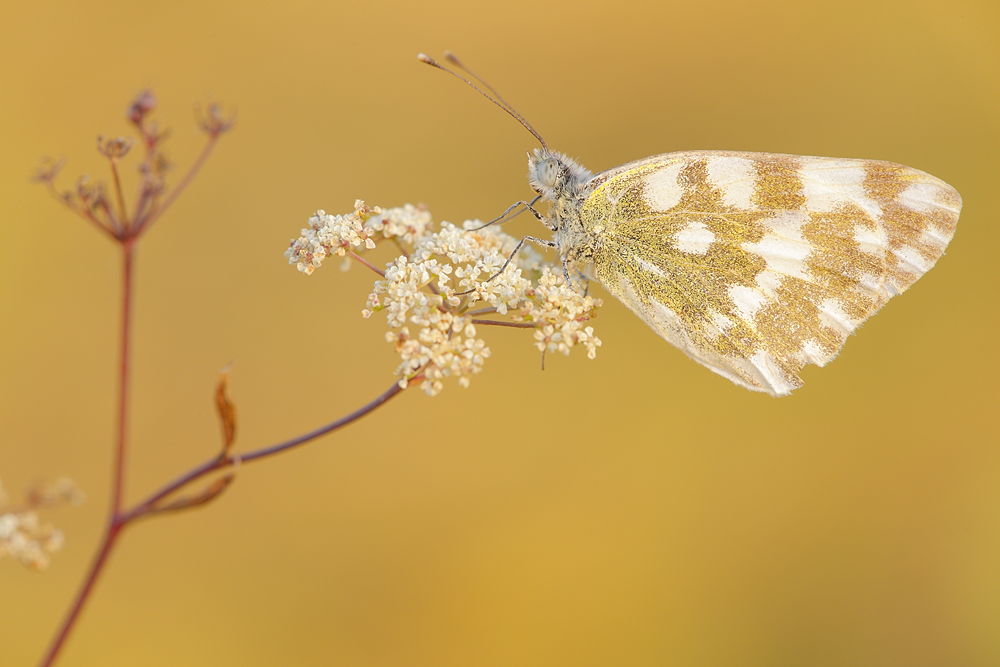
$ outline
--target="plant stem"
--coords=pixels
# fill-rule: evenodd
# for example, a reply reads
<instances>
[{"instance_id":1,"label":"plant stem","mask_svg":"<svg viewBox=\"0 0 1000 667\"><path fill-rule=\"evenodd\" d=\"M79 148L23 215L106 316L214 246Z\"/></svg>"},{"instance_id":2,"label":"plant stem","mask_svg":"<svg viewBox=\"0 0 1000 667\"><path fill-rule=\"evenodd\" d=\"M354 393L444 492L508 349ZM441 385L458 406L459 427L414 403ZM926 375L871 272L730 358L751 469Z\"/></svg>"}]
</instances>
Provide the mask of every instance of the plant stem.
<instances>
[{"instance_id":1,"label":"plant stem","mask_svg":"<svg viewBox=\"0 0 1000 667\"><path fill-rule=\"evenodd\" d=\"M123 514L122 518L126 521L130 521L151 511L159 501L176 492L185 486L211 472L262 459L298 446L345 426L365 416L405 390L395 382L385 392L364 406L343 417L312 431L283 442L268 446L243 454L236 454L225 457L215 457L192 469L177 478ZM419 376L411 380L409 386L420 380Z\"/></svg>"},{"instance_id":2,"label":"plant stem","mask_svg":"<svg viewBox=\"0 0 1000 667\"><path fill-rule=\"evenodd\" d=\"M319 428L286 441L258 449L244 454L213 458L185 473L130 509L122 511L120 504L111 516L108 527L98 553L62 625L38 667L50 667L53 663L78 618L91 592L122 529L134 520L154 513L158 502L207 474L244 463L266 458L298 446L343 427L365 416L405 390L395 381L390 388L372 401L351 413ZM124 438L119 440L121 456L118 463L124 464ZM123 478L123 465L116 465L116 479ZM417 376L411 380L408 386L412 386L421 379ZM120 423L123 429L125 423L123 418ZM127 405L123 399L121 406ZM118 487L119 494L123 485Z\"/></svg>"},{"instance_id":3,"label":"plant stem","mask_svg":"<svg viewBox=\"0 0 1000 667\"><path fill-rule=\"evenodd\" d=\"M155 222L182 192L198 172L209 156L217 141L220 134L211 134L208 139L201 153L180 181L167 195L161 204L144 218L137 218L134 222L137 235L140 230L144 231Z\"/></svg>"},{"instance_id":4,"label":"plant stem","mask_svg":"<svg viewBox=\"0 0 1000 667\"><path fill-rule=\"evenodd\" d=\"M124 225L128 225L128 216L120 179L117 167L118 158L112 158L110 161L119 211L119 216Z\"/></svg>"},{"instance_id":5,"label":"plant stem","mask_svg":"<svg viewBox=\"0 0 1000 667\"><path fill-rule=\"evenodd\" d=\"M116 231L110 228L96 218L89 210L82 208L69 199L61 195L56 189L54 185L51 181L46 181L47 191L61 204L67 206L70 210L79 215L96 227L103 233L112 238L117 240Z\"/></svg>"},{"instance_id":6,"label":"plant stem","mask_svg":"<svg viewBox=\"0 0 1000 667\"><path fill-rule=\"evenodd\" d=\"M123 526L113 519L103 539L101 546L79 591L59 630L53 639L45 655L39 663L39 667L48 667L53 664L64 644L93 588L100 574Z\"/></svg>"},{"instance_id":7,"label":"plant stem","mask_svg":"<svg viewBox=\"0 0 1000 667\"><path fill-rule=\"evenodd\" d=\"M482 325L497 326L517 328L537 328L538 324L534 322L511 322L499 320L473 319L470 322L475 325Z\"/></svg>"},{"instance_id":8,"label":"plant stem","mask_svg":"<svg viewBox=\"0 0 1000 667\"><path fill-rule=\"evenodd\" d=\"M362 257L352 251L348 250L347 253L352 258L381 276L383 278L385 278L385 273L383 270L379 269Z\"/></svg>"},{"instance_id":9,"label":"plant stem","mask_svg":"<svg viewBox=\"0 0 1000 667\"><path fill-rule=\"evenodd\" d=\"M131 320L134 267L135 239L127 239L123 244L123 285L120 348L119 403L117 448L114 465L113 489L110 515L112 519L119 515L123 501L125 481L125 468L127 457L127 423L130 380Z\"/></svg>"},{"instance_id":10,"label":"plant stem","mask_svg":"<svg viewBox=\"0 0 1000 667\"><path fill-rule=\"evenodd\" d=\"M135 238L127 238L122 243L123 284L119 360L119 393L117 446L113 465L112 490L107 529L98 552L70 609L44 657L39 664L43 667L47 667L53 663L73 628L103 568L121 530L125 525L121 513L125 482L125 468L127 457L127 422L130 379L129 368L132 300L134 269Z\"/></svg>"}]
</instances>

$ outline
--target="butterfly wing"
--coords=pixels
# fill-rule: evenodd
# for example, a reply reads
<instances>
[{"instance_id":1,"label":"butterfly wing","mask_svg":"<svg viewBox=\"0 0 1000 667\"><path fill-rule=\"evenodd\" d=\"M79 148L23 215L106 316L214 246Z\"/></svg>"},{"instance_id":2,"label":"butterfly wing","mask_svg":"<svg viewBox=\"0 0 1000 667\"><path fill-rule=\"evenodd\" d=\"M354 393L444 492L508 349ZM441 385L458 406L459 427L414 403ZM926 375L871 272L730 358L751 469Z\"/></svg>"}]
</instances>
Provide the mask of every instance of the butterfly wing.
<instances>
[{"instance_id":1,"label":"butterfly wing","mask_svg":"<svg viewBox=\"0 0 1000 667\"><path fill-rule=\"evenodd\" d=\"M695 360L744 387L780 397L803 384L797 374L807 362L822 366L838 354L848 335L893 296L905 290L936 263L954 234L962 199L950 185L923 172L888 162L748 153L704 151L658 155L596 175L587 184L579 218L593 245L594 272L604 286L667 340Z\"/></svg>"}]
</instances>

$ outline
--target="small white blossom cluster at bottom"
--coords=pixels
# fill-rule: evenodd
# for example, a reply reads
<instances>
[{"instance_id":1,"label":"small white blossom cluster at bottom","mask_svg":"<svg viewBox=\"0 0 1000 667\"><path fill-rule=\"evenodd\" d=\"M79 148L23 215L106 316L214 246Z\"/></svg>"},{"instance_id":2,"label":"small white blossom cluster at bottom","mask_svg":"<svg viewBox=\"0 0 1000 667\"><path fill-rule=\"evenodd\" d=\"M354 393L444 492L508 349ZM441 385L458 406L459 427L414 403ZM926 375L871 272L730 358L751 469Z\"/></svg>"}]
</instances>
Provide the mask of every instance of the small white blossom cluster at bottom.
<instances>
[{"instance_id":1,"label":"small white blossom cluster at bottom","mask_svg":"<svg viewBox=\"0 0 1000 667\"><path fill-rule=\"evenodd\" d=\"M7 557L19 560L26 566L34 570L43 570L48 567L51 555L61 549L64 543L63 533L48 523L41 523L35 508L52 506L65 503L79 504L83 498L82 494L72 481L67 478L62 478L52 485L33 489L25 506L19 509L6 511L0 510L0 559ZM7 497L0 483L0 504L5 503Z\"/></svg>"},{"instance_id":2,"label":"small white blossom cluster at bottom","mask_svg":"<svg viewBox=\"0 0 1000 667\"><path fill-rule=\"evenodd\" d=\"M63 533L49 524L40 524L37 512L31 511L0 514L0 558L9 557L15 558L31 569L42 570L48 566L50 555L61 549L64 542Z\"/></svg>"},{"instance_id":3,"label":"small white blossom cluster at bottom","mask_svg":"<svg viewBox=\"0 0 1000 667\"><path fill-rule=\"evenodd\" d=\"M446 377L456 377L460 385L467 388L472 374L480 372L491 351L478 335L485 326L511 326L532 330L536 347L543 352L569 353L574 346L583 346L592 360L601 342L588 324L602 301L581 294L565 282L562 267L542 261L537 252L526 248L511 257L519 241L494 226L476 230L482 223L468 221L460 228L444 221L436 231L426 210L409 205L384 211L357 201L354 213L335 217L318 210L299 239L293 240L285 256L304 273L310 274L328 254L348 255L367 264L361 255L374 249L378 242L389 238L404 253L388 263L376 282L362 314L365 318L384 311L391 330L385 335L401 357L396 372L401 387L418 380L422 389L432 397L442 391Z\"/></svg>"}]
</instances>

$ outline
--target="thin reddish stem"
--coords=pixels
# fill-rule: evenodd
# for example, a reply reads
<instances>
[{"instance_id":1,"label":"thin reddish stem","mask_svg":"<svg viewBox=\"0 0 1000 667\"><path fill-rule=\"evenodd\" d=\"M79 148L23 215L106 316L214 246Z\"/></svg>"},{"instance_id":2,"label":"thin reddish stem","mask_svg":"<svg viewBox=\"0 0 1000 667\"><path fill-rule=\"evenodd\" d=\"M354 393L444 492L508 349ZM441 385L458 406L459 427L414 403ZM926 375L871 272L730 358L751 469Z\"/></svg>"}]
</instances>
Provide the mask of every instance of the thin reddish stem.
<instances>
[{"instance_id":1,"label":"thin reddish stem","mask_svg":"<svg viewBox=\"0 0 1000 667\"><path fill-rule=\"evenodd\" d=\"M363 265L375 272L383 278L386 276L383 270L379 269L375 266L356 253L348 249L347 253L349 256Z\"/></svg>"},{"instance_id":2,"label":"thin reddish stem","mask_svg":"<svg viewBox=\"0 0 1000 667\"><path fill-rule=\"evenodd\" d=\"M122 243L123 263L123 285L119 361L119 394L117 446L113 465L112 490L107 529L99 551L71 607L45 655L39 663L40 667L47 667L53 664L76 622L103 568L121 530L125 524L121 512L125 481L125 467L127 459L127 422L130 379L129 370L132 301L134 266L135 239L127 239Z\"/></svg>"},{"instance_id":3,"label":"thin reddish stem","mask_svg":"<svg viewBox=\"0 0 1000 667\"><path fill-rule=\"evenodd\" d=\"M103 540L99 552L95 557L79 591L59 630L51 643L47 652L39 663L39 667L50 667L56 659L78 618L102 570L123 526L113 519Z\"/></svg>"},{"instance_id":4,"label":"thin reddish stem","mask_svg":"<svg viewBox=\"0 0 1000 667\"><path fill-rule=\"evenodd\" d=\"M135 219L134 224L137 235L140 230L144 231L155 222L182 192L201 168L211 153L220 135L214 132L209 137L201 153L181 180L169 193L158 207L157 207L143 219Z\"/></svg>"},{"instance_id":5,"label":"thin reddish stem","mask_svg":"<svg viewBox=\"0 0 1000 667\"><path fill-rule=\"evenodd\" d=\"M121 224L117 219L113 209L102 200L98 205L108 218L110 225L99 221L85 201L83 206L75 204L70 198L59 196L52 182L53 173L46 179L50 192L66 205L119 242L122 248L123 274L117 443L113 464L111 498L106 531L98 551L69 610L40 663L41 667L48 667L54 663L78 619L95 585L122 530L137 513L123 511L128 445L127 435L129 400L132 305L135 247L141 231L159 217L179 195L198 172L210 154L219 136L225 130L212 131L199 157L178 184L160 205L156 205L156 197L152 197L154 208L140 219L139 214L144 210L146 199L140 197L135 219L129 222L117 166L117 158L110 158ZM232 465L232 460L220 457L216 463ZM147 156L152 148L147 140ZM139 510L148 510L147 506L139 506Z\"/></svg>"},{"instance_id":6,"label":"thin reddish stem","mask_svg":"<svg viewBox=\"0 0 1000 667\"><path fill-rule=\"evenodd\" d=\"M161 500L211 472L266 458L301 445L345 426L365 416L405 390L396 382L389 389L368 404L341 418L310 432L280 443L255 450L245 454L214 458L185 473L127 511L118 511L111 516L108 528L98 553L68 613L38 667L51 667L77 620L93 588L122 529L132 521L150 514ZM421 377L417 376L411 380L410 386Z\"/></svg>"},{"instance_id":7,"label":"thin reddish stem","mask_svg":"<svg viewBox=\"0 0 1000 667\"><path fill-rule=\"evenodd\" d=\"M47 181L47 188L51 195L62 204L91 223L102 232L113 238L117 238L114 230L110 228L96 218L88 211L77 206L71 201L62 196L56 189L52 181Z\"/></svg>"},{"instance_id":8,"label":"thin reddish stem","mask_svg":"<svg viewBox=\"0 0 1000 667\"><path fill-rule=\"evenodd\" d=\"M496 314L497 312L495 307L488 307L472 311L468 311L462 314L467 316L474 317L479 315Z\"/></svg>"},{"instance_id":9,"label":"thin reddish stem","mask_svg":"<svg viewBox=\"0 0 1000 667\"><path fill-rule=\"evenodd\" d=\"M103 200L96 205L96 209L101 210L110 223L111 227L115 232L115 237L120 240L122 237L124 227L123 222L119 220L112 207L108 204L106 200Z\"/></svg>"},{"instance_id":10,"label":"thin reddish stem","mask_svg":"<svg viewBox=\"0 0 1000 667\"><path fill-rule=\"evenodd\" d=\"M122 294L121 347L119 351L118 402L118 445L116 449L112 475L111 506L108 512L108 527L100 548L62 624L39 665L47 667L53 663L65 643L101 573L118 536L125 524L121 517L122 499L125 493L125 465L127 460L128 444L129 357L131 349L132 297L135 251L135 239L128 239L122 243Z\"/></svg>"},{"instance_id":11,"label":"thin reddish stem","mask_svg":"<svg viewBox=\"0 0 1000 667\"><path fill-rule=\"evenodd\" d=\"M117 166L118 158L111 158L110 163L116 194L117 202L119 209L119 215L123 225L128 227L128 216L120 179Z\"/></svg>"},{"instance_id":12,"label":"thin reddish stem","mask_svg":"<svg viewBox=\"0 0 1000 667\"><path fill-rule=\"evenodd\" d=\"M410 255L407 249L400 242L397 237L394 236L389 239L397 248L400 252L402 256L405 256L409 261Z\"/></svg>"},{"instance_id":13,"label":"thin reddish stem","mask_svg":"<svg viewBox=\"0 0 1000 667\"><path fill-rule=\"evenodd\" d=\"M405 390L396 382L382 394L366 405L343 417L309 432L286 441L241 454L213 458L183 474L144 500L138 503L130 510L122 514L122 520L126 522L140 517L154 508L159 501L181 489L192 482L212 472L241 464L263 459L301 445L345 426L365 416ZM419 376L410 381L410 387Z\"/></svg>"},{"instance_id":14,"label":"thin reddish stem","mask_svg":"<svg viewBox=\"0 0 1000 667\"><path fill-rule=\"evenodd\" d=\"M537 328L537 323L531 322L517 322L499 321L480 319L472 319L471 323L475 325L485 325L506 327L519 328Z\"/></svg>"},{"instance_id":15,"label":"thin reddish stem","mask_svg":"<svg viewBox=\"0 0 1000 667\"><path fill-rule=\"evenodd\" d=\"M127 424L130 377L131 320L134 267L135 239L128 239L123 244L123 289L121 319L119 370L119 394L117 448L115 457L111 513L112 520L121 512L125 483L125 468L127 457Z\"/></svg>"}]
</instances>

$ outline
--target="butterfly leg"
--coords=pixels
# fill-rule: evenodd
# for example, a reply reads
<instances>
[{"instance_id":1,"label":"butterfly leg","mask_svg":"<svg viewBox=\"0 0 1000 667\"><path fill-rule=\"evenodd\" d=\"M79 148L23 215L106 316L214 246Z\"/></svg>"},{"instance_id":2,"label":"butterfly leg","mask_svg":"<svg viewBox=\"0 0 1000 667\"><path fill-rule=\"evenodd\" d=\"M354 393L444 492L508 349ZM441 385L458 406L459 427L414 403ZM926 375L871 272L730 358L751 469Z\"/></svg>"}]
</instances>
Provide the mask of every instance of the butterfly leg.
<instances>
[{"instance_id":1,"label":"butterfly leg","mask_svg":"<svg viewBox=\"0 0 1000 667\"><path fill-rule=\"evenodd\" d=\"M570 260L566 257L562 257L562 265L565 282L570 287L575 290L577 289L576 285L570 275L569 268ZM578 269L573 269L583 285L583 296L586 297L589 290L589 278Z\"/></svg>"},{"instance_id":2,"label":"butterfly leg","mask_svg":"<svg viewBox=\"0 0 1000 667\"><path fill-rule=\"evenodd\" d=\"M517 202L509 207L498 217L478 227L469 229L468 231L477 231L498 223L502 223L515 217L526 210L531 212L536 218L540 222L551 231L555 231L555 226L551 223L540 213L533 206L542 196L538 195L530 203L523 200ZM515 208L522 205L526 207L509 218L506 216Z\"/></svg>"},{"instance_id":3,"label":"butterfly leg","mask_svg":"<svg viewBox=\"0 0 1000 667\"><path fill-rule=\"evenodd\" d=\"M526 241L530 241L540 246L550 248L556 248L555 241L545 240L530 236L525 236L519 242L513 251L498 271L483 282L489 282L493 280L503 273ZM465 295L475 291L475 289L471 289L463 292L456 292L455 295L458 296Z\"/></svg>"},{"instance_id":4,"label":"butterfly leg","mask_svg":"<svg viewBox=\"0 0 1000 667\"><path fill-rule=\"evenodd\" d=\"M543 214L542 214L532 206L539 200L540 196L534 198L531 203L519 202L525 204L525 209L532 213L533 216L550 231L556 231L557 226L546 218ZM554 243L553 246L548 247L554 247Z\"/></svg>"},{"instance_id":5,"label":"butterfly leg","mask_svg":"<svg viewBox=\"0 0 1000 667\"><path fill-rule=\"evenodd\" d=\"M572 288L573 284L569 274L567 261L563 257L562 266L565 280L567 285Z\"/></svg>"}]
</instances>

